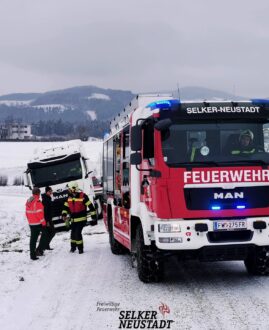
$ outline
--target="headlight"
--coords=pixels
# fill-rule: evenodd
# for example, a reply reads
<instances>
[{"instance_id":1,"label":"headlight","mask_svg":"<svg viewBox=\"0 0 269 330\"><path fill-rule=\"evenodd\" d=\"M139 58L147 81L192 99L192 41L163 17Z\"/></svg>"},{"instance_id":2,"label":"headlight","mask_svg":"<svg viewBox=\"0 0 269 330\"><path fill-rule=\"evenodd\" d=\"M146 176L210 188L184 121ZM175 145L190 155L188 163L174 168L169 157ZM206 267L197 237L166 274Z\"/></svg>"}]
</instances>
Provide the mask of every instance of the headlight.
<instances>
[{"instance_id":1,"label":"headlight","mask_svg":"<svg viewBox=\"0 0 269 330\"><path fill-rule=\"evenodd\" d=\"M166 224L160 224L158 225L158 229L160 233L176 233L181 231L180 225L176 223L172 223L170 224L164 223Z\"/></svg>"}]
</instances>

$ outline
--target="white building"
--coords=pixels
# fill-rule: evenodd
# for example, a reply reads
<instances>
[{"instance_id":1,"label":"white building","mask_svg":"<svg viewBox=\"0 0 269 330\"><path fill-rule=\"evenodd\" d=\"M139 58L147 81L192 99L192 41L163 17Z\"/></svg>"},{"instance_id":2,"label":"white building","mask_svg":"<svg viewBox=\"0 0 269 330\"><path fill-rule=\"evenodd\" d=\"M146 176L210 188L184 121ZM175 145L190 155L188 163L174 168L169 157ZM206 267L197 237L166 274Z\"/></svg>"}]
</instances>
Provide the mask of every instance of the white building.
<instances>
[{"instance_id":1,"label":"white building","mask_svg":"<svg viewBox=\"0 0 269 330\"><path fill-rule=\"evenodd\" d=\"M31 135L31 125L27 124L19 123L12 123L7 125L8 130L8 134L7 138L9 139L16 140L25 140L30 139Z\"/></svg>"}]
</instances>

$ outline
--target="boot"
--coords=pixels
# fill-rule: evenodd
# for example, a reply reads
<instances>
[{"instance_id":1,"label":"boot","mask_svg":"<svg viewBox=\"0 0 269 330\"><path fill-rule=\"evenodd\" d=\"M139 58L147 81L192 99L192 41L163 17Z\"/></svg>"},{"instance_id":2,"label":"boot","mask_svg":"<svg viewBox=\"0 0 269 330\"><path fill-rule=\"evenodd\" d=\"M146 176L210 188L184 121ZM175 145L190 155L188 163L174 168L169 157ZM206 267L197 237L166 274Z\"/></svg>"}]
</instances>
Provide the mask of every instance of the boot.
<instances>
[{"instance_id":1,"label":"boot","mask_svg":"<svg viewBox=\"0 0 269 330\"><path fill-rule=\"evenodd\" d=\"M36 250L36 256L43 256L44 254L43 250Z\"/></svg>"},{"instance_id":2,"label":"boot","mask_svg":"<svg viewBox=\"0 0 269 330\"><path fill-rule=\"evenodd\" d=\"M76 247L76 243L72 242L71 243L71 247L70 252L74 253L75 252L77 245Z\"/></svg>"}]
</instances>

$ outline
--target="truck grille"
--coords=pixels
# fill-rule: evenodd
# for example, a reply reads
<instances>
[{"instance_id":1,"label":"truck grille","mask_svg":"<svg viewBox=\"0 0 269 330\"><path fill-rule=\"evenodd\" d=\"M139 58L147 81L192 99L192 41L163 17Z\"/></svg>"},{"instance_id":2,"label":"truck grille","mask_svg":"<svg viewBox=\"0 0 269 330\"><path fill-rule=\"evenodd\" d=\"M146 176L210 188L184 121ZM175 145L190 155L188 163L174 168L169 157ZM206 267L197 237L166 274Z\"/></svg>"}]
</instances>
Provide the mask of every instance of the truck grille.
<instances>
[{"instance_id":1,"label":"truck grille","mask_svg":"<svg viewBox=\"0 0 269 330\"><path fill-rule=\"evenodd\" d=\"M253 235L253 231L249 230L242 230L240 231L231 231L213 232L209 232L207 233L208 241L211 243L215 243L234 242L238 242L249 241L252 239Z\"/></svg>"},{"instance_id":2,"label":"truck grille","mask_svg":"<svg viewBox=\"0 0 269 330\"><path fill-rule=\"evenodd\" d=\"M226 246L216 246L204 247L200 250L199 257L198 257L200 261L219 261L240 260L245 260L251 251L253 251L254 247L255 246L249 245L228 245Z\"/></svg>"}]
</instances>

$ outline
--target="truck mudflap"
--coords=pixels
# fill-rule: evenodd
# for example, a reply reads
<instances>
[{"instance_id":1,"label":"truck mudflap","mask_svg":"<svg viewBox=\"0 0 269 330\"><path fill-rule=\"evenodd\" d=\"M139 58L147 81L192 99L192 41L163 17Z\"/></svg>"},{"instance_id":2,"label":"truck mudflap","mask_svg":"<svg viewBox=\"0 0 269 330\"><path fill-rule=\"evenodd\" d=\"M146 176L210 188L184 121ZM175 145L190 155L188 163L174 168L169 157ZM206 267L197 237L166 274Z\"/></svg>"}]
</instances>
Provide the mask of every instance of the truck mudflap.
<instances>
[{"instance_id":1,"label":"truck mudflap","mask_svg":"<svg viewBox=\"0 0 269 330\"><path fill-rule=\"evenodd\" d=\"M258 246L268 246L269 230L269 217L258 217L260 218L228 219L221 219L211 220L207 219L191 220L185 220L155 221L154 228L154 238L156 246L161 250L197 250L206 247L216 247L222 245L235 245L252 244Z\"/></svg>"}]
</instances>

